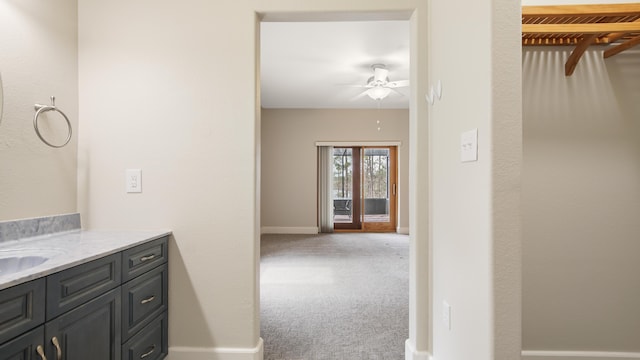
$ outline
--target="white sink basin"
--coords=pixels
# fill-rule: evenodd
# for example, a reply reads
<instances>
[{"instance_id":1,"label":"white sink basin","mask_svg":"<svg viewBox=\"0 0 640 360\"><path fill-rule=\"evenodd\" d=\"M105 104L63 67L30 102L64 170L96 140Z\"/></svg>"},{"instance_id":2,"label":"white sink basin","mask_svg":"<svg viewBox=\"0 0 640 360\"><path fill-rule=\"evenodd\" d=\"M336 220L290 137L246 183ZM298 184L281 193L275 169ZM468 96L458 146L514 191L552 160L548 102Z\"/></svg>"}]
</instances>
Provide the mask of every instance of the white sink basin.
<instances>
[{"instance_id":1,"label":"white sink basin","mask_svg":"<svg viewBox=\"0 0 640 360\"><path fill-rule=\"evenodd\" d=\"M46 257L36 256L23 256L19 257L13 256L15 257L0 257L0 275L4 275L19 272L39 265L50 259Z\"/></svg>"},{"instance_id":2,"label":"white sink basin","mask_svg":"<svg viewBox=\"0 0 640 360\"><path fill-rule=\"evenodd\" d=\"M0 250L0 276L6 275L23 271L40 265L44 263L54 256L58 255L60 252L53 249L25 249L23 250Z\"/></svg>"}]
</instances>

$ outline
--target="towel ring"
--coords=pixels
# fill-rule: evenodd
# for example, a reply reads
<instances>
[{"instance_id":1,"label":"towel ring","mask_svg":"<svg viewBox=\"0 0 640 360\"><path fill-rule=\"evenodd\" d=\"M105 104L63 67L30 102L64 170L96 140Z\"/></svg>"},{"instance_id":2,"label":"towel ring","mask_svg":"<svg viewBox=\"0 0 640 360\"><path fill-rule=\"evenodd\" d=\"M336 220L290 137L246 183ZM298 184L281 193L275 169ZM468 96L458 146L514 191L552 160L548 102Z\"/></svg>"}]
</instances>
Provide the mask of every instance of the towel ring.
<instances>
[{"instance_id":1,"label":"towel ring","mask_svg":"<svg viewBox=\"0 0 640 360\"><path fill-rule=\"evenodd\" d=\"M63 147L68 144L72 136L72 127L70 122L67 116L60 109L55 106L55 97L51 95L51 105L45 105L35 104L35 108L36 112L34 116L34 126L37 136L47 145L54 148L59 148ZM38 119L40 115L49 111L53 111L57 112L63 116L67 124L68 128L68 134L66 139L64 143L60 145L55 145L51 143L44 139L39 130L38 123Z\"/></svg>"}]
</instances>

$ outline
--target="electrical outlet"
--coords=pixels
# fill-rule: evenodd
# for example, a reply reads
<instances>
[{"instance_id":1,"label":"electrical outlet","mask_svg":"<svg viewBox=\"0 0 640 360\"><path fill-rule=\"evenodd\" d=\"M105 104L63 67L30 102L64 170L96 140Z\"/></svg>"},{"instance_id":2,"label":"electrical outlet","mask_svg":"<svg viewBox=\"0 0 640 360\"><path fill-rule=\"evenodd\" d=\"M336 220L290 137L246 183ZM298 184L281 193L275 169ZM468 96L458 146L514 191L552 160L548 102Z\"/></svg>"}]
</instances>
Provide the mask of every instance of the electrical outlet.
<instances>
[{"instance_id":1,"label":"electrical outlet","mask_svg":"<svg viewBox=\"0 0 640 360\"><path fill-rule=\"evenodd\" d=\"M477 128L472 130L462 133L460 139L461 153L460 151L461 162L470 162L478 160L478 132Z\"/></svg>"},{"instance_id":2,"label":"electrical outlet","mask_svg":"<svg viewBox=\"0 0 640 360\"><path fill-rule=\"evenodd\" d=\"M447 330L451 330L451 306L445 301L443 301L443 314L442 312L443 318L443 323L445 327Z\"/></svg>"},{"instance_id":3,"label":"electrical outlet","mask_svg":"<svg viewBox=\"0 0 640 360\"><path fill-rule=\"evenodd\" d=\"M141 174L141 169L126 169L126 193L142 193Z\"/></svg>"}]
</instances>

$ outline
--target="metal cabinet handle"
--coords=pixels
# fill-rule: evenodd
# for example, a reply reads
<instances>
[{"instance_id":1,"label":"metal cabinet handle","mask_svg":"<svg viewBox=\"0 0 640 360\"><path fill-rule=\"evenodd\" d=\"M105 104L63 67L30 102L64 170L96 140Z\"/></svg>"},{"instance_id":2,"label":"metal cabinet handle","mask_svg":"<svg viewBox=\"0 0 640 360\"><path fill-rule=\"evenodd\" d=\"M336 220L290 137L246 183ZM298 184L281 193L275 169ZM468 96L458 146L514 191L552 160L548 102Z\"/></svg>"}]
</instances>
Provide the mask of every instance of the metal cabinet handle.
<instances>
[{"instance_id":1,"label":"metal cabinet handle","mask_svg":"<svg viewBox=\"0 0 640 360\"><path fill-rule=\"evenodd\" d=\"M45 354L44 355L44 350L42 345L38 345L36 349L36 351L42 360L47 360Z\"/></svg>"},{"instance_id":2,"label":"metal cabinet handle","mask_svg":"<svg viewBox=\"0 0 640 360\"><path fill-rule=\"evenodd\" d=\"M140 359L143 359L149 356L154 352L156 347L155 345L156 344L152 345L150 350L140 356Z\"/></svg>"},{"instance_id":3,"label":"metal cabinet handle","mask_svg":"<svg viewBox=\"0 0 640 360\"><path fill-rule=\"evenodd\" d=\"M154 259L156 255L155 254L151 254L151 255L144 256L140 258L140 261L143 262L148 261Z\"/></svg>"},{"instance_id":4,"label":"metal cabinet handle","mask_svg":"<svg viewBox=\"0 0 640 360\"><path fill-rule=\"evenodd\" d=\"M62 360L62 350L59 343L58 339L54 336L51 340L52 344L55 346L56 350L56 360Z\"/></svg>"},{"instance_id":5,"label":"metal cabinet handle","mask_svg":"<svg viewBox=\"0 0 640 360\"><path fill-rule=\"evenodd\" d=\"M140 301L140 304L146 304L153 301L155 298L155 296L153 295L149 297Z\"/></svg>"}]
</instances>

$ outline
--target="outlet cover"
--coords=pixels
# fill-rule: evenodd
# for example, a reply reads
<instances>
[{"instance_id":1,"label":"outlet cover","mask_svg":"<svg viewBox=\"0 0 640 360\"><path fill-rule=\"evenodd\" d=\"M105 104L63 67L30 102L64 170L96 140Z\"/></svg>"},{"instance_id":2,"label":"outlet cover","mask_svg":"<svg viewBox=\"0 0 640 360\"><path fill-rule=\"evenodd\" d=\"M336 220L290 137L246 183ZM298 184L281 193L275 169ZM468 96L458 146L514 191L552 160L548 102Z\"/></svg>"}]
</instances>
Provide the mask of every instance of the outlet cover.
<instances>
[{"instance_id":1,"label":"outlet cover","mask_svg":"<svg viewBox=\"0 0 640 360\"><path fill-rule=\"evenodd\" d=\"M142 193L141 174L141 169L126 169L126 193Z\"/></svg>"},{"instance_id":2,"label":"outlet cover","mask_svg":"<svg viewBox=\"0 0 640 360\"><path fill-rule=\"evenodd\" d=\"M461 145L460 152L461 162L470 162L478 160L478 132L477 128L466 132L461 133L460 142L461 140L460 147Z\"/></svg>"}]
</instances>

